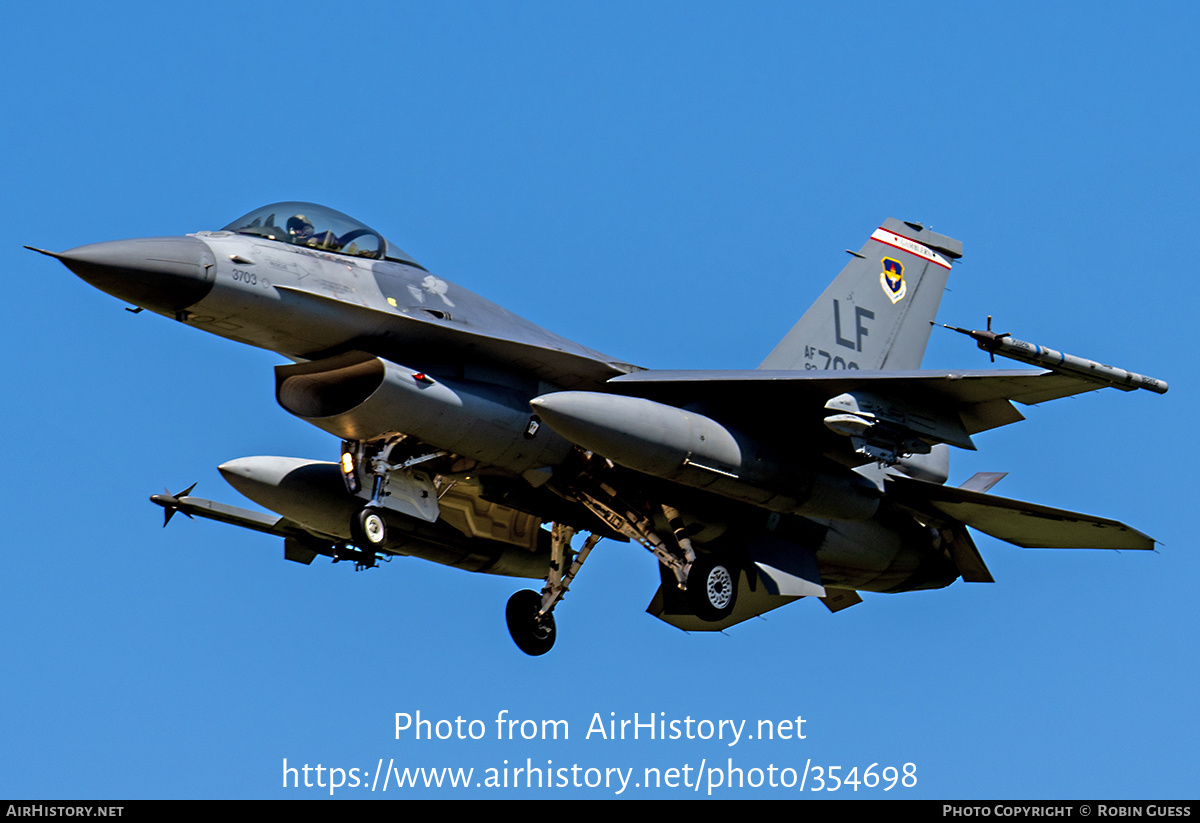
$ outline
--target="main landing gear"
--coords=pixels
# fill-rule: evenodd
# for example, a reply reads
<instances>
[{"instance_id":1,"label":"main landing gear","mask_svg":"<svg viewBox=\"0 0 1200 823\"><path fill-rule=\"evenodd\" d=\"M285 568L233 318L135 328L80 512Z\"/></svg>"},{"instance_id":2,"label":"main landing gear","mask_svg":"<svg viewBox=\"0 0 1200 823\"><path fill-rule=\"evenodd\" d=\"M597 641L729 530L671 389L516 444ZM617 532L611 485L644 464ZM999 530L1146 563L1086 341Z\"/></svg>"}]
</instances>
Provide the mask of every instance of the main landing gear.
<instances>
[{"instance_id":1,"label":"main landing gear","mask_svg":"<svg viewBox=\"0 0 1200 823\"><path fill-rule=\"evenodd\" d=\"M703 555L698 557L692 565L688 575L686 592L690 605L698 617L710 622L720 621L732 613L736 601L737 585L737 572L713 555Z\"/></svg>"},{"instance_id":2,"label":"main landing gear","mask_svg":"<svg viewBox=\"0 0 1200 823\"><path fill-rule=\"evenodd\" d=\"M674 551L655 531L651 519L619 505L614 495L605 502L585 492L581 497L586 506L617 530L649 549L665 567L672 571L691 611L705 622L719 622L734 613L740 569L719 554L696 554L681 515L676 509L663 505L662 510L673 532L679 551ZM592 533L573 559L570 545L575 529L556 522L553 526L550 570L541 594L531 590L518 591L511 596L506 607L507 626L516 646L533 657L545 654L553 647L556 637L556 627L553 612L600 536ZM570 567L564 574L563 569L569 561Z\"/></svg>"},{"instance_id":3,"label":"main landing gear","mask_svg":"<svg viewBox=\"0 0 1200 823\"><path fill-rule=\"evenodd\" d=\"M740 569L721 554L697 554L690 540L689 531L680 511L664 503L660 508L674 536L675 549L657 531L653 520L644 513L624 502L611 487L599 483L596 488L580 492L581 501L598 517L633 541L640 543L657 557L660 563L674 575L678 589L685 592L688 605L695 615L708 622L718 622L728 617L735 608Z\"/></svg>"}]
</instances>

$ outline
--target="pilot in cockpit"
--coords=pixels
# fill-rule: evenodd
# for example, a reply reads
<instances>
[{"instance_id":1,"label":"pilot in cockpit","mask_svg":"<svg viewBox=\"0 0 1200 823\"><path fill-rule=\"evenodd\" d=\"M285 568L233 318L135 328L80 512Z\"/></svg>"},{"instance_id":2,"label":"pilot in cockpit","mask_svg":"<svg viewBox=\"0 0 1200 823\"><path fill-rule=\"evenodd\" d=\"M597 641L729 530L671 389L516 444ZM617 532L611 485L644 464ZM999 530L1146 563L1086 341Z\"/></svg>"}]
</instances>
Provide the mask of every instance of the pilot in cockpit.
<instances>
[{"instance_id":1,"label":"pilot in cockpit","mask_svg":"<svg viewBox=\"0 0 1200 823\"><path fill-rule=\"evenodd\" d=\"M312 222L303 214L296 214L288 219L286 227L291 243L298 245L337 251L340 247L337 237L332 231L316 233Z\"/></svg>"}]
</instances>

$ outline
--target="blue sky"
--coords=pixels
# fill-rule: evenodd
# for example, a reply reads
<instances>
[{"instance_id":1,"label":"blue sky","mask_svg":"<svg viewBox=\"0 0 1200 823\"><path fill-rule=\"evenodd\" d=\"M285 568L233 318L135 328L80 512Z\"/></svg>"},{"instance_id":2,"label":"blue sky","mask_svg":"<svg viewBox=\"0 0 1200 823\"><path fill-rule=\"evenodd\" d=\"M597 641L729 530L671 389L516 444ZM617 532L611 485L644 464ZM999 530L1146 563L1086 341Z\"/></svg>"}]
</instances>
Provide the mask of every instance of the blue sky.
<instances>
[{"instance_id":1,"label":"blue sky","mask_svg":"<svg viewBox=\"0 0 1200 823\"><path fill-rule=\"evenodd\" d=\"M802 794L806 797L1195 797L1197 562L1189 449L1196 409L1194 246L1198 209L1195 5L1073 4L361 3L342 11L316 4L53 4L7 8L0 65L9 82L2 132L5 395L0 618L0 797L329 797L328 789L282 789L283 764L344 768L536 766L633 769L732 766L745 769L916 765L917 786ZM545 658L527 659L508 639L502 612L515 583L402 558L376 571L286 563L274 538L178 517L166 531L148 494L200 482L195 494L244 505L215 467L239 455L274 454L333 459L338 443L275 405L271 368L283 359L143 314L135 316L22 243L58 250L101 240L213 230L256 206L285 198L324 202L372 225L436 273L587 345L647 367L754 367L885 216L922 221L966 244L938 319L979 328L988 314L1017 336L1169 380L1168 396L1107 391L1027 410L1029 421L978 437L980 452L953 455L952 484L982 470L1010 471L996 493L1122 519L1162 541L1157 553L1029 552L977 535L996 585L958 583L944 591L874 596L836 616L806 600L716 635L687 635L643 613L658 583L654 558L626 544L601 543L558 612L559 645ZM684 720L804 720L805 740L607 741L585 736L592 719L634 716ZM338 791L336 797L612 797L600 788ZM394 715L419 711L424 719L484 720L482 741L395 739ZM512 718L569 721L568 741L495 740L499 712ZM967 339L934 331L926 367L987 367ZM720 797L801 797L796 788L714 789ZM690 788L629 788L623 796L696 797Z\"/></svg>"}]
</instances>

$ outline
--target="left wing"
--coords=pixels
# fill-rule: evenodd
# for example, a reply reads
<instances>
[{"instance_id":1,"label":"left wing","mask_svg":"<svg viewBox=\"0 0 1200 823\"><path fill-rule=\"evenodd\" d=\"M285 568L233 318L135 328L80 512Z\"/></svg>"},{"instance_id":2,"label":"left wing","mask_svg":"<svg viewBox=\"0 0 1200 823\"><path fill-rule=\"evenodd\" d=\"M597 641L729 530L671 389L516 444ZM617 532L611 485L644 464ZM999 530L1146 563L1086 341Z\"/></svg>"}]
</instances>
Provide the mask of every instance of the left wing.
<instances>
[{"instance_id":1,"label":"left wing","mask_svg":"<svg viewBox=\"0 0 1200 823\"><path fill-rule=\"evenodd\" d=\"M802 422L825 422L805 432L823 450L842 451L846 437L851 437L855 451L868 458L894 464L902 453L927 453L932 445L946 443L967 449L975 449L970 435L1025 419L1012 403L1030 405L1102 388L1103 384L1080 377L1044 370L981 371L971 370L857 371L682 370L649 370L615 377L606 384L616 391L678 407L697 407L723 420L742 421L761 434L763 429L793 432Z\"/></svg>"},{"instance_id":2,"label":"left wing","mask_svg":"<svg viewBox=\"0 0 1200 823\"><path fill-rule=\"evenodd\" d=\"M1049 370L1026 370L800 371L742 370L647 370L613 377L607 383L620 392L674 404L679 401L688 402L734 398L740 403L796 403L861 390L874 391L905 402L932 406L947 402L963 413L970 434L1023 419L1009 401L1031 405L1103 388L1105 384Z\"/></svg>"}]
</instances>

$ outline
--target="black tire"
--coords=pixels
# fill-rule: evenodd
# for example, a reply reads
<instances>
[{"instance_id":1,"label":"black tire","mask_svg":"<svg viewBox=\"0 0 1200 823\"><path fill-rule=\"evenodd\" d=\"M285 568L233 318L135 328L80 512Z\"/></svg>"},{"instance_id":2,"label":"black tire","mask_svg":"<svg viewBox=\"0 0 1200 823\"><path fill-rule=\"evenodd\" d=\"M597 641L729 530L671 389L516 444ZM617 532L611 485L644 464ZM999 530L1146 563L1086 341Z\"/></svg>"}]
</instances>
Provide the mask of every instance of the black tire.
<instances>
[{"instance_id":1,"label":"black tire","mask_svg":"<svg viewBox=\"0 0 1200 823\"><path fill-rule=\"evenodd\" d=\"M736 601L739 574L736 568L712 555L700 555L694 562L688 576L687 585L687 595L693 610L698 617L709 622L717 622L729 616L733 611Z\"/></svg>"},{"instance_id":2,"label":"black tire","mask_svg":"<svg viewBox=\"0 0 1200 823\"><path fill-rule=\"evenodd\" d=\"M381 548L387 541L387 527L381 511L375 508L367 506L356 513L351 522L351 533L354 544L360 549L367 551L371 551Z\"/></svg>"},{"instance_id":3,"label":"black tire","mask_svg":"<svg viewBox=\"0 0 1200 823\"><path fill-rule=\"evenodd\" d=\"M556 637L556 627L553 614L549 614L539 623L537 617L540 610L542 597L540 593L530 590L522 590L513 594L507 602L506 611L506 619L510 635L519 649L530 656L539 656L545 654L553 647Z\"/></svg>"}]
</instances>

